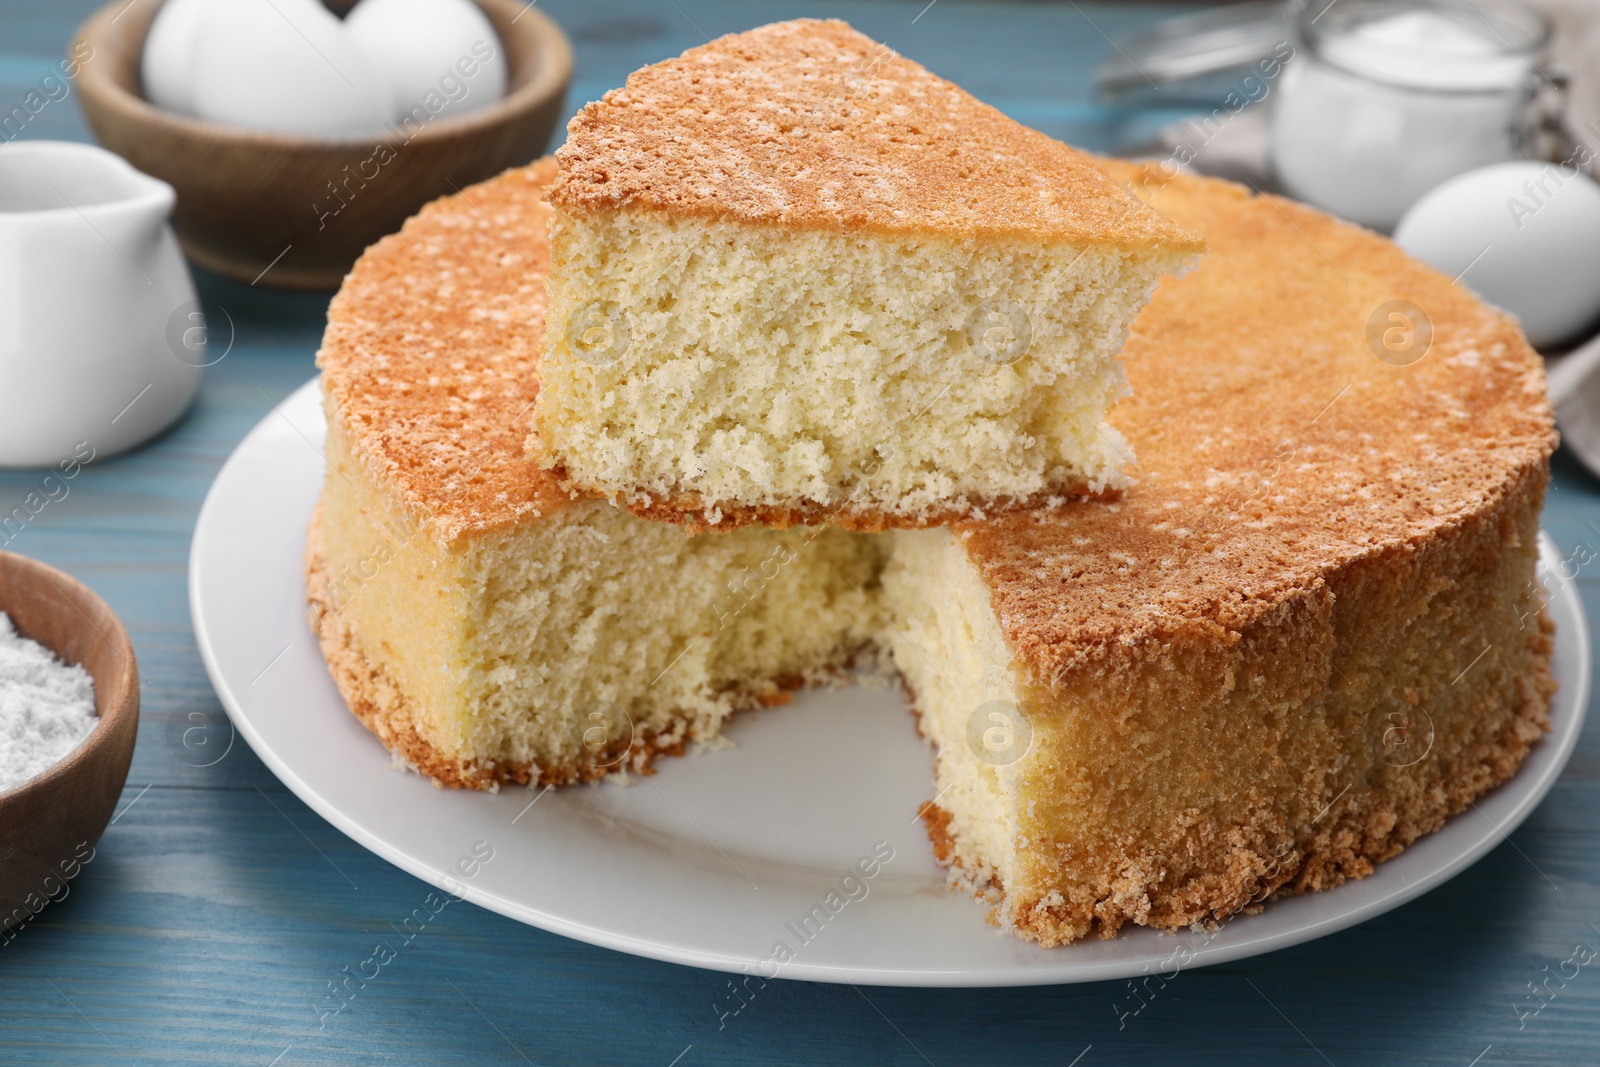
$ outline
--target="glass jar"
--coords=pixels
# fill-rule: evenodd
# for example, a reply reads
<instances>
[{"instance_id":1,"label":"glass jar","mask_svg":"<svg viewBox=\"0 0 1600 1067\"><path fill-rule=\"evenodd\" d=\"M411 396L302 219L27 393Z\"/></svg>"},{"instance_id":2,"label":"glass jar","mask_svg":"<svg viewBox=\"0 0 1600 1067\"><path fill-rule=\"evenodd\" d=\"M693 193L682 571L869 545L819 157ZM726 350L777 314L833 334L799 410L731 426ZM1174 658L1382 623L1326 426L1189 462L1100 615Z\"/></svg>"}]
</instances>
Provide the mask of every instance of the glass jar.
<instances>
[{"instance_id":1,"label":"glass jar","mask_svg":"<svg viewBox=\"0 0 1600 1067\"><path fill-rule=\"evenodd\" d=\"M1522 157L1551 28L1543 14L1514 0L1296 0L1291 11L1298 53L1285 71L1270 117L1271 154L1278 181L1288 194L1360 224L1388 232L1421 195L1449 178L1481 166Z\"/></svg>"}]
</instances>

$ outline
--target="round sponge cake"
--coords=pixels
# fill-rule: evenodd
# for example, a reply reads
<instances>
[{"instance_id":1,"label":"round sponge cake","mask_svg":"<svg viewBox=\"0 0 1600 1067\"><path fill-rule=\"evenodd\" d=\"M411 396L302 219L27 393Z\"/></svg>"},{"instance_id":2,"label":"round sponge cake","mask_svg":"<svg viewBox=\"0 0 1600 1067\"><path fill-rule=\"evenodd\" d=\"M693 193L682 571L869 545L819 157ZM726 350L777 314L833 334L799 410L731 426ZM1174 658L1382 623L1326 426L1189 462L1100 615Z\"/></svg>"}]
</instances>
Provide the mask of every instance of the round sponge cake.
<instances>
[{"instance_id":1,"label":"round sponge cake","mask_svg":"<svg viewBox=\"0 0 1600 1067\"><path fill-rule=\"evenodd\" d=\"M840 669L867 648L886 649L905 679L936 755L936 801L923 808L938 855L996 905L992 918L1022 936L1052 945L1133 922L1172 927L1234 912L1275 893L1323 888L1363 874L1514 773L1548 722L1551 640L1535 575L1537 522L1555 438L1539 360L1512 321L1374 234L1227 183L1108 163L1109 172L1208 243L1209 257L1186 278L1163 280L1123 353L1133 391L1111 420L1138 448L1139 464L1120 500L1077 500L942 529L870 534L822 528L691 534L570 492L522 451L535 398L546 300L548 160L437 202L361 259L334 304L321 354L330 426L329 477L308 553L313 617L341 691L391 750L441 783L489 788L502 781L591 779L715 737L728 714Z\"/></svg>"}]
</instances>

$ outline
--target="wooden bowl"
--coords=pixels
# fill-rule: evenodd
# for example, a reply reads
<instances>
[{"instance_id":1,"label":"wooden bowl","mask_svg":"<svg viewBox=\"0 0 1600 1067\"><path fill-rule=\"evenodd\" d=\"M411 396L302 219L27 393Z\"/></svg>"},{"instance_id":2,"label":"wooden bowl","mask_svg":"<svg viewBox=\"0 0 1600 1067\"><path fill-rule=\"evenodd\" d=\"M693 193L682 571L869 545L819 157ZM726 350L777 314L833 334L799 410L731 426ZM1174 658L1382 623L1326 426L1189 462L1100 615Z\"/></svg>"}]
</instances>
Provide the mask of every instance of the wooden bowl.
<instances>
[{"instance_id":1,"label":"wooden bowl","mask_svg":"<svg viewBox=\"0 0 1600 1067\"><path fill-rule=\"evenodd\" d=\"M138 721L139 689L135 656L124 627L104 602L82 584L53 568L20 556L0 551L0 605L21 635L39 642L67 662L82 665L93 678L98 722L86 739L50 770L14 789L0 793L0 934L19 928L51 902L64 898L68 882L92 859L94 847L109 822L125 784L134 747Z\"/></svg>"},{"instance_id":2,"label":"wooden bowl","mask_svg":"<svg viewBox=\"0 0 1600 1067\"><path fill-rule=\"evenodd\" d=\"M248 282L302 289L335 288L367 245L398 228L425 203L541 156L561 115L572 68L571 44L553 21L521 0L477 0L496 30L507 59L508 93L492 105L457 117L438 118L380 140L334 140L271 133L199 119L160 109L143 97L139 64L148 30L160 5L113 0L81 24L69 55L88 56L78 77L84 113L98 141L142 171L169 182L177 191L174 227L187 256L206 269Z\"/></svg>"}]
</instances>

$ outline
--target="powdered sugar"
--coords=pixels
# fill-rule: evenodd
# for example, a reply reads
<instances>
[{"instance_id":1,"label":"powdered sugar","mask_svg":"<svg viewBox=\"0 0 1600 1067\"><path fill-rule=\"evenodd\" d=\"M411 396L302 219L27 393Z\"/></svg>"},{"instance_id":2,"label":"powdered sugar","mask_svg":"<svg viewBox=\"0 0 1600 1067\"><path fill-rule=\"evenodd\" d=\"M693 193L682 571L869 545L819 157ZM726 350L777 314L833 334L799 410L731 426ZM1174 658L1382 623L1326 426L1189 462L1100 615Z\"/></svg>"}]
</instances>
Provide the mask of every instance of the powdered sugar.
<instances>
[{"instance_id":1,"label":"powdered sugar","mask_svg":"<svg viewBox=\"0 0 1600 1067\"><path fill-rule=\"evenodd\" d=\"M10 790L45 772L84 740L97 722L92 679L81 666L65 664L41 644L18 635L9 617L0 611L0 793Z\"/></svg>"}]
</instances>

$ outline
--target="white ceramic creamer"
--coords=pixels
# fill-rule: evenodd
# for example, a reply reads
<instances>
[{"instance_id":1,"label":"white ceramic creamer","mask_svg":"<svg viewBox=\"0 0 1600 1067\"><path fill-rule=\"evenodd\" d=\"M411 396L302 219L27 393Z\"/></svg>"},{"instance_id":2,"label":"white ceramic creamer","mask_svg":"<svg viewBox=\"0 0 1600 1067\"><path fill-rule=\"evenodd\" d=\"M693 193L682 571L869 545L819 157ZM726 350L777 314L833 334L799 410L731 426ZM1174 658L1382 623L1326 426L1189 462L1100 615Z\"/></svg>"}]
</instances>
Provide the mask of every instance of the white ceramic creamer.
<instances>
[{"instance_id":1,"label":"white ceramic creamer","mask_svg":"<svg viewBox=\"0 0 1600 1067\"><path fill-rule=\"evenodd\" d=\"M170 426L192 402L206 358L203 323L193 284L168 221L176 197L171 185L139 172L117 156L94 146L65 142L19 141L0 147L0 467L49 466L72 456L85 442L99 458L132 448Z\"/></svg>"}]
</instances>

